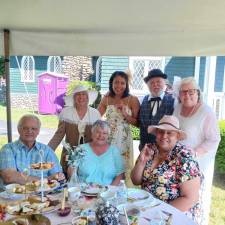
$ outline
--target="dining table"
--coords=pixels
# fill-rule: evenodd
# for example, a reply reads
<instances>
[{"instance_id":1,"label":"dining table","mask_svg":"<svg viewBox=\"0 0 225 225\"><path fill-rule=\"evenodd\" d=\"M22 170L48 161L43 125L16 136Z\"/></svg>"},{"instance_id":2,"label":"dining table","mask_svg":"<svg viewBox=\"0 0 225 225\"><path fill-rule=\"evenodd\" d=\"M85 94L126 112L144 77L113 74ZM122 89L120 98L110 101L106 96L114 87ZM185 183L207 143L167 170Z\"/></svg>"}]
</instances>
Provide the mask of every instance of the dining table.
<instances>
[{"instance_id":1,"label":"dining table","mask_svg":"<svg viewBox=\"0 0 225 225\"><path fill-rule=\"evenodd\" d=\"M135 207L140 209L140 213L138 215L138 225L150 225L154 218L161 216L166 221L164 225L197 225L194 221L189 218L185 213L166 203L160 200L155 198L150 194L147 199L137 200L128 201L127 205L130 207ZM71 213L67 216L63 217L58 215L57 210L52 211L47 213L42 214L47 217L51 222L52 225L71 225L74 217L79 216L74 213L75 204L69 200L66 204L72 208ZM0 193L0 203L2 204L6 203L7 204L12 203L19 200L12 199L8 199L4 193ZM61 201L63 197L63 193L54 194L54 198L58 199ZM93 198L81 196L82 200L86 200L87 204L93 200ZM123 218L120 222L120 225L128 225L127 221ZM6 213L6 217L5 220L9 219L16 216L14 216ZM100 198L100 195L96 196ZM78 200L79 204L81 200ZM134 188L131 190L135 190Z\"/></svg>"}]
</instances>

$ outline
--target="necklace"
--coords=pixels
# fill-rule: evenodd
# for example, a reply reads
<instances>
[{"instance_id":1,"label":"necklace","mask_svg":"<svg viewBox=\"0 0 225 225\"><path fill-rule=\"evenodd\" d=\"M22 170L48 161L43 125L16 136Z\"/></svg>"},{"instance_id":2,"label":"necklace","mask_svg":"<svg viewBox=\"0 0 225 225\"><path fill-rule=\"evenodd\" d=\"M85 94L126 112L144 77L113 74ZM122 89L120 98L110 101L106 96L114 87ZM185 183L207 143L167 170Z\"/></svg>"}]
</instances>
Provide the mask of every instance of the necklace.
<instances>
[{"instance_id":1,"label":"necklace","mask_svg":"<svg viewBox=\"0 0 225 225\"><path fill-rule=\"evenodd\" d=\"M181 114L180 112L181 116L188 117L190 117L197 111L201 104L202 103L198 103L196 104L195 104L189 112L186 111L187 107L185 110L185 108L181 106Z\"/></svg>"}]
</instances>

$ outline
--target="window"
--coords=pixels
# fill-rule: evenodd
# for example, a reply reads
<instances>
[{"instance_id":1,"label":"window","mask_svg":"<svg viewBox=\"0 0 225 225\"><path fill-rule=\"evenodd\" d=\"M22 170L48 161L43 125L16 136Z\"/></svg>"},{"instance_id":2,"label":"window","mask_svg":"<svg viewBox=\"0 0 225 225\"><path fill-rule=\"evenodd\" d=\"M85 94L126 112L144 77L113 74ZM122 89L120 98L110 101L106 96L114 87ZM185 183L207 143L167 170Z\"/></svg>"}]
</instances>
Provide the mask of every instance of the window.
<instances>
[{"instance_id":1,"label":"window","mask_svg":"<svg viewBox=\"0 0 225 225\"><path fill-rule=\"evenodd\" d=\"M47 63L47 71L50 72L58 73L62 73L62 61L60 56L49 56Z\"/></svg>"},{"instance_id":2,"label":"window","mask_svg":"<svg viewBox=\"0 0 225 225\"><path fill-rule=\"evenodd\" d=\"M24 56L22 57L21 68L21 82L35 82L35 66L34 57L32 56Z\"/></svg>"},{"instance_id":3,"label":"window","mask_svg":"<svg viewBox=\"0 0 225 225\"><path fill-rule=\"evenodd\" d=\"M96 81L95 82L99 84L101 83L101 71L102 57L100 57L97 59L96 66Z\"/></svg>"},{"instance_id":4,"label":"window","mask_svg":"<svg viewBox=\"0 0 225 225\"><path fill-rule=\"evenodd\" d=\"M133 94L139 94L141 95L147 91L147 85L145 85L143 78L148 75L148 71L154 68L158 68L162 70L164 70L164 68L165 62L164 57L130 57L129 60L129 67L131 71L133 76L131 84L131 90Z\"/></svg>"}]
</instances>

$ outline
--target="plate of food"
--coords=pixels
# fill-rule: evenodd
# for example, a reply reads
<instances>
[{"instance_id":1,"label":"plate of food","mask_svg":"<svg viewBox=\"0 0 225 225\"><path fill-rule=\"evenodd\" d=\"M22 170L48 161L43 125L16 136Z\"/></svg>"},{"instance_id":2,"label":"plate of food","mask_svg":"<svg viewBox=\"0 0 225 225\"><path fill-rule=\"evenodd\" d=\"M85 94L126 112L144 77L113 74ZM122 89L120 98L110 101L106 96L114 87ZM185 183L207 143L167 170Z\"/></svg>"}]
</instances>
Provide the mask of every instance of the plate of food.
<instances>
[{"instance_id":1,"label":"plate of food","mask_svg":"<svg viewBox=\"0 0 225 225\"><path fill-rule=\"evenodd\" d=\"M23 224L27 225L25 224L34 225L51 225L51 223L49 219L45 216L40 214L31 214L33 215L28 215L18 216L7 220L6 223L7 224L11 225L12 223L12 225L19 224Z\"/></svg>"},{"instance_id":2,"label":"plate of food","mask_svg":"<svg viewBox=\"0 0 225 225\"><path fill-rule=\"evenodd\" d=\"M59 187L60 185L60 184L57 180L45 179L44 180L43 187L43 191L46 192L51 191ZM41 185L41 183L37 191L40 192L42 190Z\"/></svg>"},{"instance_id":3,"label":"plate of food","mask_svg":"<svg viewBox=\"0 0 225 225\"><path fill-rule=\"evenodd\" d=\"M38 190L39 186L33 183L29 183L29 184L27 183L26 185L16 184L12 183L14 184L5 185L7 186L5 188L7 193L20 194L31 194Z\"/></svg>"},{"instance_id":4,"label":"plate of food","mask_svg":"<svg viewBox=\"0 0 225 225\"><path fill-rule=\"evenodd\" d=\"M56 210L60 207L60 201L58 200L52 200L49 198L44 197L44 201L42 203L41 198L42 197L36 196L29 196L28 199L21 201L20 201L13 203L7 205L6 208L7 213L11 214L12 215L27 215L43 213L49 213Z\"/></svg>"},{"instance_id":5,"label":"plate of food","mask_svg":"<svg viewBox=\"0 0 225 225\"><path fill-rule=\"evenodd\" d=\"M81 192L83 195L92 197L93 195L93 197L96 196L102 192L107 190L107 187L106 186L102 186L97 184L89 184L84 188L83 188Z\"/></svg>"},{"instance_id":6,"label":"plate of food","mask_svg":"<svg viewBox=\"0 0 225 225\"><path fill-rule=\"evenodd\" d=\"M53 168L54 167L54 163L52 162L41 162L43 163L40 162L38 163L34 163L30 165L30 168L34 170L49 170Z\"/></svg>"},{"instance_id":7,"label":"plate of food","mask_svg":"<svg viewBox=\"0 0 225 225\"><path fill-rule=\"evenodd\" d=\"M33 194L39 192L41 192L42 188L41 187L41 182L42 181L39 180L35 181L29 182L24 185L18 184L10 184L5 187L7 193L20 194ZM59 187L60 185L60 183L58 181L54 180L44 179L43 187L43 191L51 191Z\"/></svg>"},{"instance_id":8,"label":"plate of food","mask_svg":"<svg viewBox=\"0 0 225 225\"><path fill-rule=\"evenodd\" d=\"M87 225L88 223L88 218L85 216L77 216L79 217L74 217L72 220L72 225Z\"/></svg>"}]
</instances>

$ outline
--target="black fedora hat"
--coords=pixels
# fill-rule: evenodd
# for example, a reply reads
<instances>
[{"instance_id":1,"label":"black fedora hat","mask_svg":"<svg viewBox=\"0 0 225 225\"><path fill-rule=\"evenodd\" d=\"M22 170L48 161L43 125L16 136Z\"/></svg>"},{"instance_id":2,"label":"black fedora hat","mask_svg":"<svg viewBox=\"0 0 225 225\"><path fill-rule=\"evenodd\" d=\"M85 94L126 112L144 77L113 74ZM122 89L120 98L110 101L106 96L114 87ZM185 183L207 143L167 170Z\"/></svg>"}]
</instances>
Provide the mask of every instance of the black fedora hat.
<instances>
[{"instance_id":1,"label":"black fedora hat","mask_svg":"<svg viewBox=\"0 0 225 225\"><path fill-rule=\"evenodd\" d=\"M145 83L146 83L151 79L156 77L160 77L164 79L167 79L167 75L163 73L160 69L153 69L149 71L148 74L144 79Z\"/></svg>"}]
</instances>

